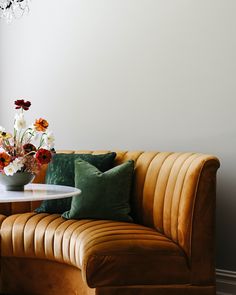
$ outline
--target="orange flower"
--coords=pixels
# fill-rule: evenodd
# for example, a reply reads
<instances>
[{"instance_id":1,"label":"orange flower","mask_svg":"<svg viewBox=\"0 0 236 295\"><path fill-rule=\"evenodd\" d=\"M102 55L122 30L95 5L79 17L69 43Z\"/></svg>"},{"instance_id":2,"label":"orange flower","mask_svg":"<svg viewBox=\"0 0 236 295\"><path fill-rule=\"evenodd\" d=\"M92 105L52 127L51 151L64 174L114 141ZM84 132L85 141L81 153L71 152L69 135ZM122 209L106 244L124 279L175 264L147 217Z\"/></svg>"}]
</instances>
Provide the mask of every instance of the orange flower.
<instances>
[{"instance_id":1,"label":"orange flower","mask_svg":"<svg viewBox=\"0 0 236 295\"><path fill-rule=\"evenodd\" d=\"M43 132L47 130L45 129L47 129L49 125L47 121L45 119L39 118L41 119L36 120L34 125L36 130L38 131L42 131Z\"/></svg>"},{"instance_id":2,"label":"orange flower","mask_svg":"<svg viewBox=\"0 0 236 295\"><path fill-rule=\"evenodd\" d=\"M0 169L2 169L7 166L8 166L11 160L11 156L4 152L0 152Z\"/></svg>"}]
</instances>

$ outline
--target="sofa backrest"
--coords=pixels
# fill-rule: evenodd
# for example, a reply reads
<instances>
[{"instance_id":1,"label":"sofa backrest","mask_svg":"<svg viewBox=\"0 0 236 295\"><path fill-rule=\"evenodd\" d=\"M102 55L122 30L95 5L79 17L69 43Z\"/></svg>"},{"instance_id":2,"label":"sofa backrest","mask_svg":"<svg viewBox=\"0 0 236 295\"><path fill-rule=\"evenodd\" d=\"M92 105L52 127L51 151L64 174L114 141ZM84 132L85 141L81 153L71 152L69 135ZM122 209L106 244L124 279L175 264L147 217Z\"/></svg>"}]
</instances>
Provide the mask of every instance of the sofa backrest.
<instances>
[{"instance_id":1,"label":"sofa backrest","mask_svg":"<svg viewBox=\"0 0 236 295\"><path fill-rule=\"evenodd\" d=\"M131 200L132 204L133 214L137 222L156 229L181 246L189 257L191 256L191 238L193 234L193 230L194 222L198 222L203 230L204 226L207 234L207 226L212 235L212 228L214 221L214 216L216 176L216 171L220 165L218 159L213 156L196 153L147 152L119 152L116 160L117 164L133 158L136 162L135 167L134 186Z\"/></svg>"},{"instance_id":2,"label":"sofa backrest","mask_svg":"<svg viewBox=\"0 0 236 295\"><path fill-rule=\"evenodd\" d=\"M154 228L168 237L181 247L185 252L191 272L191 276L192 284L207 283L214 283L215 271L215 217L216 195L216 172L220 165L219 161L215 156L196 153L147 152L117 152L116 164L118 164L129 159L135 160L135 167L134 184L132 196L132 204L133 214L137 222L150 227Z\"/></svg>"},{"instance_id":3,"label":"sofa backrest","mask_svg":"<svg viewBox=\"0 0 236 295\"><path fill-rule=\"evenodd\" d=\"M199 224L204 224L204 231L207 239L213 234L215 206L215 198L216 172L219 166L219 162L217 158L211 155L207 155L198 153L181 153L165 152L121 151L116 151L117 155L115 161L115 166L132 158L135 162L135 168L133 188L131 200L132 215L136 222L155 229L162 233L181 246L189 258L193 250L192 243L193 234L198 234ZM66 151L59 152L68 153L91 153L96 154L105 153L109 151ZM194 222L198 223L193 232ZM215 237L210 237L211 241Z\"/></svg>"}]
</instances>

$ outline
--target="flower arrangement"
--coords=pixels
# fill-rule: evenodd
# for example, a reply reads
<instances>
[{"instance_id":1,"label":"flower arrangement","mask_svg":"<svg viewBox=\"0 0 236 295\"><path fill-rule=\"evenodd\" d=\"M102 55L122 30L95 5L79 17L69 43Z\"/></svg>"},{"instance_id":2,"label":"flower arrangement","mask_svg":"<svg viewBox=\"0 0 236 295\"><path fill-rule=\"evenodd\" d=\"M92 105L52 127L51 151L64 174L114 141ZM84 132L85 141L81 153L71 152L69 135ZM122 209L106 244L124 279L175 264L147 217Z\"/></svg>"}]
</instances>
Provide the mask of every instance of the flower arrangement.
<instances>
[{"instance_id":1,"label":"flower arrangement","mask_svg":"<svg viewBox=\"0 0 236 295\"><path fill-rule=\"evenodd\" d=\"M36 120L30 127L26 127L26 122L24 116L24 112L30 110L31 102L21 99L15 101L15 109L18 110L15 116L14 125L14 131L13 135L5 131L5 128L0 126L0 173L8 176L12 176L17 172L29 172L36 175L42 164L47 164L51 161L53 153L55 152L54 147L54 136L48 129L49 124L46 120L41 118Z\"/></svg>"},{"instance_id":2,"label":"flower arrangement","mask_svg":"<svg viewBox=\"0 0 236 295\"><path fill-rule=\"evenodd\" d=\"M22 16L25 12L29 12L29 1L31 0L0 0L0 18L5 18L7 22L11 22L13 18L13 17L18 18Z\"/></svg>"}]
</instances>

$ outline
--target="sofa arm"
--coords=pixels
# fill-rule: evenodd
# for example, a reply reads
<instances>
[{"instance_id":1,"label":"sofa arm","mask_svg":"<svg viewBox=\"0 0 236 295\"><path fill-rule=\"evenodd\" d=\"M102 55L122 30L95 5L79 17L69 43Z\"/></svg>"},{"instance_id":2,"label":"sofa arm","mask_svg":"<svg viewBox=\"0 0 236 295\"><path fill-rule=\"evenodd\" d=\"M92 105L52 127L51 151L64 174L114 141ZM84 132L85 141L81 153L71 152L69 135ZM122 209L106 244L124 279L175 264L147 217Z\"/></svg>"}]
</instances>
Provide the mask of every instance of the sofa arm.
<instances>
[{"instance_id":1,"label":"sofa arm","mask_svg":"<svg viewBox=\"0 0 236 295\"><path fill-rule=\"evenodd\" d=\"M204 155L199 155L190 163L192 164L183 165L179 171L177 176L175 176L176 180L173 195L171 207L172 211L171 219L177 219L176 223L172 222L171 227L171 235L170 237L182 247L186 253L190 261L192 260L194 254L196 254L193 247L199 248L199 242L203 244L206 237L211 238L211 243L214 234L215 212L216 188L216 173L219 166L219 162L215 157ZM167 234L168 236L168 227L165 227L166 221L164 219L164 228L166 228ZM174 210L177 203L178 209ZM179 190L179 194L175 193Z\"/></svg>"},{"instance_id":2,"label":"sofa arm","mask_svg":"<svg viewBox=\"0 0 236 295\"><path fill-rule=\"evenodd\" d=\"M189 252L190 257L189 261L191 269L192 278L191 279L193 284L202 284L209 283L215 283L215 223L216 201L216 173L219 166L217 159L208 159L202 167L198 182L194 205L192 212L191 232L190 235L191 238Z\"/></svg>"},{"instance_id":3,"label":"sofa arm","mask_svg":"<svg viewBox=\"0 0 236 295\"><path fill-rule=\"evenodd\" d=\"M181 247L184 251L190 268L196 284L203 281L208 282L214 280L214 275L213 271L214 267L215 211L215 202L216 172L219 167L219 161L215 156L196 153L145 152L138 155L136 160L134 188L132 196L133 215L136 221L145 225L153 228L162 233Z\"/></svg>"}]
</instances>

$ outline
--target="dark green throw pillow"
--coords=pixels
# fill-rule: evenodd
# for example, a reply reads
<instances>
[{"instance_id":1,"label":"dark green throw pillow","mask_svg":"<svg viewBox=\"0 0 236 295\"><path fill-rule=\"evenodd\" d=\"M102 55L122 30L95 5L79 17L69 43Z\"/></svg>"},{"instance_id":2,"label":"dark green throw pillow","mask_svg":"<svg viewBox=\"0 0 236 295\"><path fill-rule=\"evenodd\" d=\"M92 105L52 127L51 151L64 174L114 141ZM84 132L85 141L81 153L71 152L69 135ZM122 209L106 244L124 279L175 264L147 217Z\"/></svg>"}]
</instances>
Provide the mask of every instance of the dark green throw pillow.
<instances>
[{"instance_id":1,"label":"dark green throw pillow","mask_svg":"<svg viewBox=\"0 0 236 295\"><path fill-rule=\"evenodd\" d=\"M130 160L105 172L102 172L91 164L82 160L77 160L75 163L75 186L82 191L80 195L72 197L71 209L63 214L62 217L69 219L105 219L131 222L132 218L129 216L130 208L129 202L134 168L134 162Z\"/></svg>"},{"instance_id":2,"label":"dark green throw pillow","mask_svg":"<svg viewBox=\"0 0 236 295\"><path fill-rule=\"evenodd\" d=\"M45 182L48 184L53 184L69 186L75 187L74 178L75 180L75 173L74 164L76 159L81 159L90 163L96 167L103 172L113 167L115 156L116 158L116 153L112 152L111 153L95 155L91 154L55 154L52 162L48 166L46 174L46 178ZM61 199L51 200L46 200L41 203L40 207L35 210L38 213L46 212L47 213L56 213L60 214L68 210L70 210L72 198L65 198Z\"/></svg>"}]
</instances>

